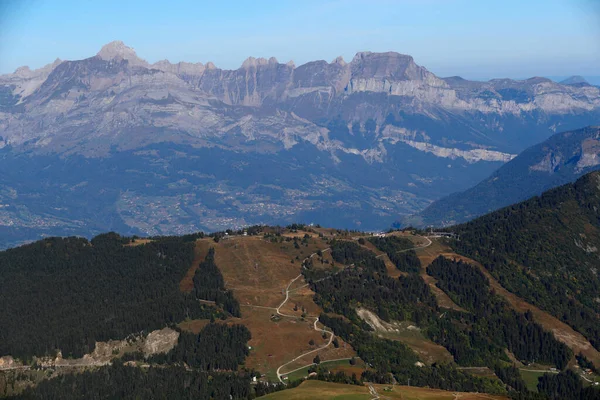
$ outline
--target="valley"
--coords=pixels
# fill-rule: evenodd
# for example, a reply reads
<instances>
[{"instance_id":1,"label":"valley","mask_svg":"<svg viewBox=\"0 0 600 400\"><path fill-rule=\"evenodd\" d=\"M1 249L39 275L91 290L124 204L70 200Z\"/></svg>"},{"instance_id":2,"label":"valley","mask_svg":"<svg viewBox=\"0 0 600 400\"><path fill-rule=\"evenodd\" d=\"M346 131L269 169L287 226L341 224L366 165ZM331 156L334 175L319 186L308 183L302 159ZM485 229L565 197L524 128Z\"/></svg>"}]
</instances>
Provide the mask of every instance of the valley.
<instances>
[{"instance_id":1,"label":"valley","mask_svg":"<svg viewBox=\"0 0 600 400\"><path fill-rule=\"evenodd\" d=\"M212 63L148 63L131 48L119 41L106 44L95 56L73 61L58 60L40 69L19 68L15 73L0 75L0 199L0 248L7 248L45 237L77 235L89 238L109 230L130 236L181 235L198 231L212 232L252 225L286 225L297 221L367 231L387 229L396 221L415 221L424 225L462 221L467 215L480 215L502 205L488 200L470 210L445 213L439 203L418 219L405 220L441 198L477 185L528 147L561 132L596 124L600 115L600 88L586 83L560 83L537 77L522 80L494 79L485 82L438 77L406 54L359 52L348 63L339 57L331 62L316 60L301 65L251 57L235 70L220 69ZM596 146L588 143L579 164L584 173L597 164L594 157ZM554 159L569 160L566 150ZM551 187L549 183L535 188L539 192ZM547 171L543 161L536 171Z\"/></svg>"}]
</instances>

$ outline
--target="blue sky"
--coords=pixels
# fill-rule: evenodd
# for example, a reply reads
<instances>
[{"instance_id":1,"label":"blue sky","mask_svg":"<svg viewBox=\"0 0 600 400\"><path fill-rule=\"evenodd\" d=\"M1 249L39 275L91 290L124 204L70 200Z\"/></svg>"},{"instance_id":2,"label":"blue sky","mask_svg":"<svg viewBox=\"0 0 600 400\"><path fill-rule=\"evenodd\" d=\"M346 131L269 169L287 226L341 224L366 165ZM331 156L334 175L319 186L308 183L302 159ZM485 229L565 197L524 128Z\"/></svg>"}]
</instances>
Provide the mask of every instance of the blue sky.
<instances>
[{"instance_id":1,"label":"blue sky","mask_svg":"<svg viewBox=\"0 0 600 400\"><path fill-rule=\"evenodd\" d=\"M600 75L600 0L303 0L159 1L112 0L88 1L0 0L0 73L7 73L22 65L38 68L58 58L72 60L92 56L108 41L121 40L135 49L139 56L151 62L166 58L172 61L213 62L220 68L237 68L247 56L275 57L281 62L292 60L298 65L314 59L332 60L340 54L349 62L357 51L394 51L412 55L417 62L440 76L460 75L472 79L499 77L523 78L533 76Z\"/></svg>"}]
</instances>

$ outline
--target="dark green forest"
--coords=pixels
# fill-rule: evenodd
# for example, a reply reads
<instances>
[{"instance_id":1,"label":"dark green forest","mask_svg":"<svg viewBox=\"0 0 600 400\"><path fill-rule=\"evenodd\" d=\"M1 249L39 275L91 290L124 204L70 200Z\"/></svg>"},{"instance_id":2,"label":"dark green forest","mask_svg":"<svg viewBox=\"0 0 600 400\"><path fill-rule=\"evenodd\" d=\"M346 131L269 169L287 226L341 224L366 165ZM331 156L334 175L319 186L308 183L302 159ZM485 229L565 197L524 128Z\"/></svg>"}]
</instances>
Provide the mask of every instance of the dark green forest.
<instances>
[{"instance_id":1,"label":"dark green forest","mask_svg":"<svg viewBox=\"0 0 600 400\"><path fill-rule=\"evenodd\" d=\"M493 359L500 356L503 348L507 348L520 360L527 362L538 362L557 366L560 369L564 368L573 354L568 347L556 340L552 333L544 331L541 326L534 322L532 313L521 314L515 311L499 296L493 293L486 278L480 270L469 264L459 261L450 260L440 256L427 268L427 272L438 280L438 286L450 296L453 301L470 312L462 315L461 322L474 327L469 337L471 347L479 350L482 339L486 339L488 349L495 347L498 355L494 356L494 351L489 351L492 359L470 360L471 363L483 362L484 366L493 364ZM453 339L444 337L444 330L438 331L440 341L457 357ZM460 356L471 358L470 353Z\"/></svg>"},{"instance_id":2,"label":"dark green forest","mask_svg":"<svg viewBox=\"0 0 600 400\"><path fill-rule=\"evenodd\" d=\"M421 264L414 250L411 250L415 245L408 239L395 236L387 236L385 237L374 237L369 239L378 249L385 252L390 259L400 271L415 273L420 272Z\"/></svg>"},{"instance_id":3,"label":"dark green forest","mask_svg":"<svg viewBox=\"0 0 600 400\"><path fill-rule=\"evenodd\" d=\"M600 390L592 387L584 387L582 381L571 369L556 375L554 374L545 374L540 378L537 386L538 392L544 395L551 400L600 400Z\"/></svg>"},{"instance_id":4,"label":"dark green forest","mask_svg":"<svg viewBox=\"0 0 600 400\"><path fill-rule=\"evenodd\" d=\"M321 314L320 320L351 345L363 360L373 366L373 370L366 371L361 378L367 381L381 383L392 383L392 376L400 383L405 384L410 380L410 384L416 386L425 386L447 390L468 391L474 391L499 394L505 392L504 387L498 382L488 378L476 377L448 365L435 364L429 367L419 367L414 365L418 359L414 352L404 344L397 341L378 338L354 324L345 321L341 318L331 317L326 314Z\"/></svg>"},{"instance_id":5,"label":"dark green forest","mask_svg":"<svg viewBox=\"0 0 600 400\"><path fill-rule=\"evenodd\" d=\"M524 202L497 211L451 229L460 235L460 240L451 243L456 251L482 263L505 288L567 323L587 337L595 348L600 349L600 305L598 301L600 290L598 251L600 247L600 192L598 185L600 174L595 172L584 176L574 183L559 187Z\"/></svg>"},{"instance_id":6,"label":"dark green forest","mask_svg":"<svg viewBox=\"0 0 600 400\"><path fill-rule=\"evenodd\" d=\"M177 346L166 354L153 355L148 361L155 363L164 364L184 364L192 368L208 371L215 370L226 370L235 371L244 361L249 352L247 343L251 337L249 330L243 325L230 325L211 323L202 329L198 335L181 331Z\"/></svg>"},{"instance_id":7,"label":"dark green forest","mask_svg":"<svg viewBox=\"0 0 600 400\"><path fill-rule=\"evenodd\" d=\"M355 243L339 241L331 244L335 262L355 265L327 279L312 283L316 301L328 314L321 315L320 320L355 348L361 358L374 367L363 379L385 383L390 383L392 374L398 382L411 380L411 384L453 390L498 392L506 389L514 393L531 396L517 371L506 367L511 364L503 349L507 348L522 360L544 362L564 368L572 355L571 351L538 325L530 314L521 314L514 311L498 296L493 293L484 275L473 266L441 257L435 260L428 269L428 273L436 278L439 287L449 294L454 301L468 311L464 312L440 309L429 287L418 274L413 273L394 279L387 275L373 254L367 254ZM368 325L358 317L355 310L357 306L369 308L384 320L408 320L416 323L431 340L448 348L457 364L464 366L486 366L498 370L506 387L497 387L495 383L466 374L451 365L433 365L429 367L416 367L417 356L405 344L376 337ZM331 313L342 315L349 320L333 316Z\"/></svg>"},{"instance_id":8,"label":"dark green forest","mask_svg":"<svg viewBox=\"0 0 600 400\"><path fill-rule=\"evenodd\" d=\"M95 342L124 338L133 333L151 331L191 318L209 318L219 314L215 308L199 304L193 294L187 295L179 292L179 283L192 263L194 242L184 242L181 238L161 238L141 246L125 246L131 240L112 233L100 235L89 241L82 238L50 238L0 253L0 353L27 360L34 356L53 354L59 348L65 357L79 357L94 350Z\"/></svg>"},{"instance_id":9,"label":"dark green forest","mask_svg":"<svg viewBox=\"0 0 600 400\"><path fill-rule=\"evenodd\" d=\"M249 371L238 371L238 367L243 364L248 353L248 343L251 334L244 325L227 325L220 323L210 323L197 334L181 332L176 346L169 353L154 355L145 359L142 354L128 354L120 360L115 360L112 365L82 372L62 375L52 379L42 381L37 387L27 389L21 394L12 398L16 399L163 399L249 399L272 391L284 389L283 385L250 385L251 379L256 373ZM149 364L149 368L122 365L124 360L136 360Z\"/></svg>"},{"instance_id":10,"label":"dark green forest","mask_svg":"<svg viewBox=\"0 0 600 400\"><path fill-rule=\"evenodd\" d=\"M94 400L119 399L220 399L224 400L253 398L252 389L250 383L252 377L248 374L206 372L194 370L188 370L182 366L152 367L145 369L137 367L130 367L117 362L109 366L74 374L66 374L57 378L43 381L36 387L25 390L21 395L13 397L14 400L57 400L85 399Z\"/></svg>"},{"instance_id":11,"label":"dark green forest","mask_svg":"<svg viewBox=\"0 0 600 400\"><path fill-rule=\"evenodd\" d=\"M345 265L360 264L360 266L375 271L373 272L385 273L386 271L385 263L381 260L377 258L373 252L360 246L359 244L353 242L345 241L333 240L330 244L332 258L337 262Z\"/></svg>"},{"instance_id":12,"label":"dark green forest","mask_svg":"<svg viewBox=\"0 0 600 400\"><path fill-rule=\"evenodd\" d=\"M370 332L371 328L357 316L354 307L359 304L373 310L384 320L404 320L419 321L419 326L424 327L435 324L439 317L439 310L435 298L427 285L420 276L413 274L395 279L388 276L382 261L376 258L373 253L365 250L355 243L338 241L331 244L332 254L336 262L347 264L353 263L355 268L349 268L329 279L313 283L312 288L316 292L315 301L323 307L326 312L333 312L347 317L350 322L322 313L320 320L354 347L360 357L374 367L374 371L369 371L363 378L370 381L385 383L391 382L391 373L399 382L407 382L409 378L414 385L454 390L475 390L493 393L503 392L503 388L490 380L474 377L459 371L451 366L436 365L431 367L418 367L414 365L418 358L412 350L400 342L379 338Z\"/></svg>"},{"instance_id":13,"label":"dark green forest","mask_svg":"<svg viewBox=\"0 0 600 400\"><path fill-rule=\"evenodd\" d=\"M240 317L240 307L238 301L234 297L232 292L225 289L223 276L215 263L214 256L214 248L210 248L208 253L203 262L201 262L193 277L194 291L198 299L208 300L213 301L235 317Z\"/></svg>"}]
</instances>

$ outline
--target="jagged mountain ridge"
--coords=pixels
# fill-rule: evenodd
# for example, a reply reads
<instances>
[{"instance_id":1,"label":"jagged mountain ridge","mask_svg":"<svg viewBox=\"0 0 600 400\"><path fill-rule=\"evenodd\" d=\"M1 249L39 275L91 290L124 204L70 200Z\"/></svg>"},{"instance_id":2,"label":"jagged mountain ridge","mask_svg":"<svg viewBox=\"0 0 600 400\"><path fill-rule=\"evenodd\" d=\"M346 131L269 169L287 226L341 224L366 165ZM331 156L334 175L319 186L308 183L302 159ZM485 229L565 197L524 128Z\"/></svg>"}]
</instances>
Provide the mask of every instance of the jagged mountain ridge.
<instances>
[{"instance_id":1,"label":"jagged mountain ridge","mask_svg":"<svg viewBox=\"0 0 600 400\"><path fill-rule=\"evenodd\" d=\"M547 190L574 181L582 175L600 168L600 127L588 127L583 129L559 133L539 144L525 150L514 159L501 167L490 176L475 186L463 192L455 193L436 201L415 216L405 218L404 225L428 226L442 226L465 222L479 216L538 195Z\"/></svg>"},{"instance_id":2,"label":"jagged mountain ridge","mask_svg":"<svg viewBox=\"0 0 600 400\"><path fill-rule=\"evenodd\" d=\"M171 63L165 60L150 65L120 41L105 45L97 55L83 60L60 61L34 71L24 67L11 74L0 76L0 171L5 179L0 185L0 247L48 235L91 235L112 229L126 234L177 234L200 230L208 231L256 223L270 224L319 221L332 226L367 229L385 229L400 216L414 214L444 195L471 187L529 145L548 137L553 132L597 123L600 118L600 88L556 84L548 79L468 81L458 77L440 78L415 62L411 56L394 53L359 52L352 60L315 61L298 66L280 63L276 59L248 58L238 70L221 70L212 63Z\"/></svg>"},{"instance_id":3,"label":"jagged mountain ridge","mask_svg":"<svg viewBox=\"0 0 600 400\"><path fill-rule=\"evenodd\" d=\"M463 150L484 149L477 159L506 161L521 145L505 140L500 117L522 119L521 113L546 114L548 118L568 119L574 115L598 112L600 105L600 89L593 87L572 87L541 78L518 81L500 79L487 82L474 82L456 78L441 79L415 63L412 57L396 53L358 53L349 64L338 58L331 63L316 61L297 67L292 63L282 64L275 59L248 58L238 70L222 70L211 64L170 63L165 60L150 65L121 42L113 42L103 47L95 57L77 61L58 61L35 72L21 68L13 74L0 77L0 83L11 98L3 102L0 129L3 145L24 146L43 152L79 152L92 156L106 153L108 144L123 148L136 148L146 143L165 140L160 134L142 138L124 134L125 130L148 126L184 132L177 140L197 144L207 139L214 143L230 141L233 136L245 143L258 138L271 141L282 147L289 148L299 141L307 141L326 151L371 151L381 161L385 152L378 145L389 141L424 143ZM330 140L326 122L341 118L355 135L353 124L361 131L368 120L375 121L375 142L367 148L355 148L342 140ZM434 129L424 129L417 124L402 124L401 119L431 119L434 125L461 124L467 132L457 137L443 136ZM489 120L479 127L464 119L464 113L475 113L480 118Z\"/></svg>"}]
</instances>

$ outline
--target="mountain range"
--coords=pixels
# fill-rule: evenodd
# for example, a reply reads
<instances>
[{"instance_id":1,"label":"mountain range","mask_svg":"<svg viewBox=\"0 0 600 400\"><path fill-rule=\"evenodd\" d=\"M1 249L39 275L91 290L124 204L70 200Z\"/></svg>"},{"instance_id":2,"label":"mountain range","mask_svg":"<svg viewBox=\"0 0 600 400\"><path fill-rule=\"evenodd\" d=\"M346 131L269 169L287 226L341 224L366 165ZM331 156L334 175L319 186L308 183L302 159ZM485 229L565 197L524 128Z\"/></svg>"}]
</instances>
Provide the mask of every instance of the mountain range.
<instances>
[{"instance_id":1,"label":"mountain range","mask_svg":"<svg viewBox=\"0 0 600 400\"><path fill-rule=\"evenodd\" d=\"M315 61L300 66L271 59L248 58L238 70L222 70L211 64L160 61L151 65L120 41L105 45L97 55L83 60L55 62L35 71L24 66L0 78L0 241L2 247L48 235L92 235L112 229L127 234L157 235L221 229L258 223L316 222L346 228L383 229L402 216L416 213L438 198L473 186L524 149L558 132L596 123L600 117L600 88L581 82L562 84L538 77L524 80L496 79L485 82L469 81L458 77L440 78L415 62L411 56L394 53L359 52L349 63L339 57L331 62Z\"/></svg>"}]
</instances>

